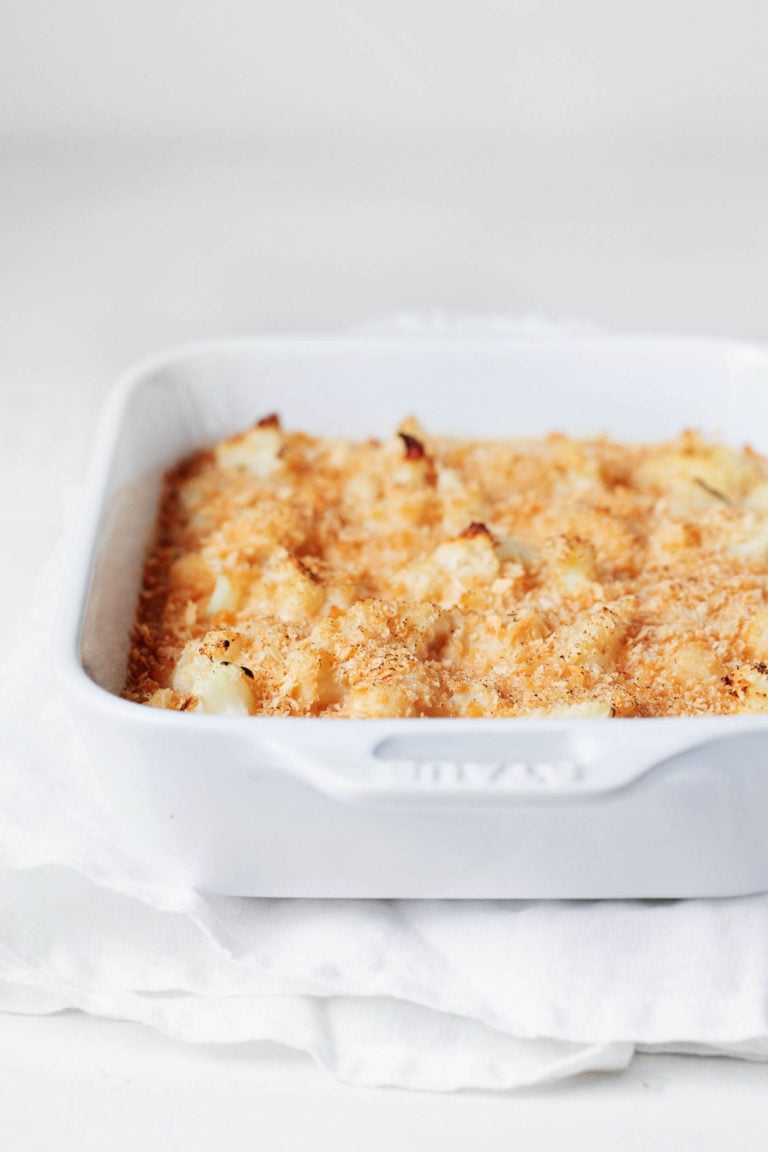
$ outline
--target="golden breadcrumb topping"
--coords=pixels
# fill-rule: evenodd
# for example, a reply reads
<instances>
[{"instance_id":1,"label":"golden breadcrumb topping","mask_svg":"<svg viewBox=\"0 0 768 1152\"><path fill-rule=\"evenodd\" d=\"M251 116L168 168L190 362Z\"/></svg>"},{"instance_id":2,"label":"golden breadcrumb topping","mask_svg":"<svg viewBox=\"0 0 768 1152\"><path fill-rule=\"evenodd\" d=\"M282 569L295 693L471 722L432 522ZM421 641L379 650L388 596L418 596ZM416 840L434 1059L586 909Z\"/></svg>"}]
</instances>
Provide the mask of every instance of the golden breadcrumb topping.
<instances>
[{"instance_id":1,"label":"golden breadcrumb topping","mask_svg":"<svg viewBox=\"0 0 768 1152\"><path fill-rule=\"evenodd\" d=\"M658 445L624 445L605 439L578 441L557 433L540 440L463 440L429 436L411 419L390 440L355 442L284 431L277 416L268 416L252 428L184 461L166 476L155 543L146 562L124 695L132 700L175 710L242 715L357 717L651 716L768 711L768 462L748 447L741 451L706 442L692 431Z\"/></svg>"}]
</instances>

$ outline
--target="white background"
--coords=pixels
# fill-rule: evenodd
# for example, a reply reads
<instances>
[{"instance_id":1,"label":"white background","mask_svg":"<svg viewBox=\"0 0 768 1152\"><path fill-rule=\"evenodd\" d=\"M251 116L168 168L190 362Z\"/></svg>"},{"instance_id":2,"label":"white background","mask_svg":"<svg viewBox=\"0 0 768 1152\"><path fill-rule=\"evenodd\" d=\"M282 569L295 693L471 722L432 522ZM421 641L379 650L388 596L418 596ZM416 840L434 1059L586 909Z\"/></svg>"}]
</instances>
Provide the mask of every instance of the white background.
<instances>
[{"instance_id":1,"label":"white background","mask_svg":"<svg viewBox=\"0 0 768 1152\"><path fill-rule=\"evenodd\" d=\"M0 508L4 540L0 596L9 616L22 620L33 578L72 499L71 483L81 474L99 404L114 375L136 357L178 340L272 329L343 327L392 310L564 314L619 328L705 332L768 340L768 70L765 65L768 6L759 2L491 2L487 0L246 3L0 0ZM238 1148L442 1148L585 1147L763 1148L768 1137L767 1067L730 1062L644 1057L625 1078L593 1078L540 1093L445 1098L339 1088L299 1059L269 1049L187 1049L126 1025L66 1016L52 1019L0 1018L0 1134L9 1148Z\"/></svg>"},{"instance_id":2,"label":"white background","mask_svg":"<svg viewBox=\"0 0 768 1152\"><path fill-rule=\"evenodd\" d=\"M2 0L3 33L0 39L0 129L16 136L151 134L227 137L333 135L396 139L420 135L471 136L670 133L689 138L759 134L765 130L767 85L765 63L768 10L760 0L521 0L208 0L67 0Z\"/></svg>"}]
</instances>

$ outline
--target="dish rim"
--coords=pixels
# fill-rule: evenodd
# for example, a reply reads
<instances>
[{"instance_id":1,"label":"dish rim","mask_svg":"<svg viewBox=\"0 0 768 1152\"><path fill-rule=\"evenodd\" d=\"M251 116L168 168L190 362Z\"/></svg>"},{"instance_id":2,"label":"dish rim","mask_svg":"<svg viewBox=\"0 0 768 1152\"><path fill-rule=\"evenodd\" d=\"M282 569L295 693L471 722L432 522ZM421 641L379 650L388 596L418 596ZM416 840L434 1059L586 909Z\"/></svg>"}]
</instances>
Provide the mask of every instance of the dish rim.
<instances>
[{"instance_id":1,"label":"dish rim","mask_svg":"<svg viewBox=\"0 0 768 1152\"><path fill-rule=\"evenodd\" d=\"M66 571L62 583L62 606L58 627L58 659L66 688L84 703L100 710L111 710L117 720L134 721L148 727L178 724L188 731L198 728L241 734L256 722L265 736L276 736L290 726L322 726L323 730L361 728L372 734L373 725L404 732L428 727L435 735L441 727L476 733L482 728L542 731L568 730L576 723L580 733L592 728L601 732L619 725L625 733L638 724L644 729L681 724L714 738L738 730L768 729L768 714L637 717L586 718L549 716L493 717L435 717L343 718L263 716L235 717L176 712L128 700L97 683L87 672L80 657L80 643L105 505L109 474L125 414L135 391L160 370L203 355L264 349L274 352L365 352L369 355L378 350L427 353L447 350L446 346L478 349L572 347L609 353L613 345L625 352L634 345L645 350L686 349L746 357L768 369L768 344L711 336L599 332L530 332L484 336L473 334L332 334L307 332L206 339L176 344L138 360L118 377L103 405L90 460L85 477L83 506L70 537Z\"/></svg>"}]
</instances>

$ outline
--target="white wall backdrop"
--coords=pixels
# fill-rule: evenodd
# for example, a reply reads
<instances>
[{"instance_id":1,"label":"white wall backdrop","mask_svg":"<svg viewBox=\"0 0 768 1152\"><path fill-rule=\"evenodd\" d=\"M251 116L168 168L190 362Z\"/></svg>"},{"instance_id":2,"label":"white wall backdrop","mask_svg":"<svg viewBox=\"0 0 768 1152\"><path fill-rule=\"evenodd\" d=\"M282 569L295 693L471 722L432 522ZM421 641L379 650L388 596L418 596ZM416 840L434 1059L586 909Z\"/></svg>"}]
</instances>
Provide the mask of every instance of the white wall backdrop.
<instances>
[{"instance_id":1,"label":"white wall backdrop","mask_svg":"<svg viewBox=\"0 0 768 1152\"><path fill-rule=\"evenodd\" d=\"M268 134L524 133L545 136L573 133L755 134L768 129L768 2L759 0L316 0L0 0L0 135L21 136L133 134L206 134L237 137Z\"/></svg>"},{"instance_id":2,"label":"white wall backdrop","mask_svg":"<svg viewBox=\"0 0 768 1152\"><path fill-rule=\"evenodd\" d=\"M768 0L270 0L0 0L0 516L15 545L0 567L5 604L23 604L64 510L67 480L82 470L99 406L116 375L134 360L177 342L266 331L338 330L391 312L510 313L577 318L619 330L685 332L768 340Z\"/></svg>"}]
</instances>

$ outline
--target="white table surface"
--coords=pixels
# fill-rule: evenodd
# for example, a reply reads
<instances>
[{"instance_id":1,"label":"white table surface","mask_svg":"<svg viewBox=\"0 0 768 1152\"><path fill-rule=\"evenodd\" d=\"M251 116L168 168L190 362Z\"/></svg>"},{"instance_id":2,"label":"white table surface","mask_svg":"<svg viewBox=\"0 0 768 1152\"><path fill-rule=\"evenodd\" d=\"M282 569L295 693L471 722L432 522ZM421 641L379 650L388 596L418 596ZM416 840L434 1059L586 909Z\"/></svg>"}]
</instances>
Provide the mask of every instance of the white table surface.
<instances>
[{"instance_id":1,"label":"white table surface","mask_svg":"<svg viewBox=\"0 0 768 1152\"><path fill-rule=\"evenodd\" d=\"M767 1067L718 1059L641 1056L622 1077L595 1074L546 1088L505 1093L461 1093L450 1095L367 1089L339 1085L317 1071L307 1058L267 1045L193 1047L164 1039L134 1025L67 1014L49 1019L4 1017L0 1029L0 1132L8 1152L49 1149L83 1152L191 1152L214 1149L230 1152L324 1152L337 1149L359 1152L464 1152L468 1149L538 1152L566 1149L612 1152L651 1149L681 1152L731 1148L740 1150L765 1148Z\"/></svg>"},{"instance_id":2,"label":"white table surface","mask_svg":"<svg viewBox=\"0 0 768 1152\"><path fill-rule=\"evenodd\" d=\"M70 480L79 477L100 402L114 374L139 356L181 340L273 330L338 328L397 310L438 309L453 313L525 312L574 316L623 329L709 333L768 340L768 152L749 145L661 144L540 146L500 139L491 145L433 146L386 154L350 144L234 147L196 152L159 144L128 149L53 146L4 149L0 160L0 518L17 545L0 565L0 597L20 615L33 577L67 508ZM768 1140L768 1066L690 1057L640 1057L623 1076L592 1076L546 1089L498 1095L469 1093L449 1097L347 1088L334 1083L301 1056L265 1046L187 1048L129 1024L65 1015L48 1018L0 1016L0 1140L9 1150L178 1149L424 1149L590 1148L686 1149L763 1148ZM62 483L41 492L34 467L42 452Z\"/></svg>"}]
</instances>

